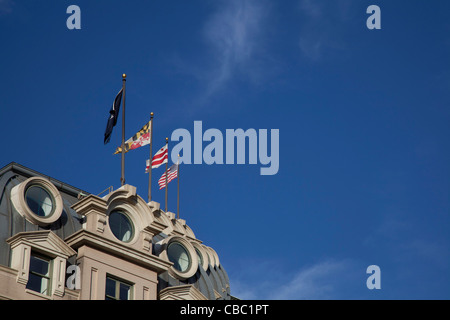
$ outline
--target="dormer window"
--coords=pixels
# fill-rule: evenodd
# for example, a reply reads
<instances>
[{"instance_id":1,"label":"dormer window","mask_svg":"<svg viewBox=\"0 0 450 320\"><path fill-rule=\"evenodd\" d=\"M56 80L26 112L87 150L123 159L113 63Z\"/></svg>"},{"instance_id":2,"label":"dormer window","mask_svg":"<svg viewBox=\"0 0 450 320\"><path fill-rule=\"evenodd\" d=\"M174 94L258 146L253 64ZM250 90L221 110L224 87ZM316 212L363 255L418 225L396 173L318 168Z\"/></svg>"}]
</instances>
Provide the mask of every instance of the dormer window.
<instances>
[{"instance_id":1,"label":"dormer window","mask_svg":"<svg viewBox=\"0 0 450 320\"><path fill-rule=\"evenodd\" d=\"M25 285L28 293L36 293L52 298L56 296L63 297L65 288L66 262L68 258L76 254L76 252L54 233L49 230L41 230L37 231L21 232L7 239L11 247L11 260L10 267L17 270L17 282Z\"/></svg>"},{"instance_id":2,"label":"dormer window","mask_svg":"<svg viewBox=\"0 0 450 320\"><path fill-rule=\"evenodd\" d=\"M116 238L124 242L130 242L134 235L134 229L133 224L130 219L127 215L120 211L112 211L109 217L109 225L112 232Z\"/></svg>"},{"instance_id":3,"label":"dormer window","mask_svg":"<svg viewBox=\"0 0 450 320\"><path fill-rule=\"evenodd\" d=\"M183 273L189 270L191 263L191 259L190 255L188 251L181 243L177 242L171 242L168 247L167 252L169 260L170 261L174 263L173 267L177 270Z\"/></svg>"},{"instance_id":4,"label":"dormer window","mask_svg":"<svg viewBox=\"0 0 450 320\"><path fill-rule=\"evenodd\" d=\"M161 242L160 255L161 258L167 261L169 261L173 264L168 271L171 276L181 280L185 280L193 276L197 272L198 268L198 258L197 253L193 245L186 239L180 236L171 236L166 238Z\"/></svg>"},{"instance_id":5,"label":"dormer window","mask_svg":"<svg viewBox=\"0 0 450 320\"><path fill-rule=\"evenodd\" d=\"M36 215L41 217L45 217L49 216L53 213L54 209L54 202L51 195L47 190L40 186L36 185L30 185L27 189L25 193L26 202L30 210Z\"/></svg>"},{"instance_id":6,"label":"dormer window","mask_svg":"<svg viewBox=\"0 0 450 320\"><path fill-rule=\"evenodd\" d=\"M46 227L58 220L62 214L63 208L62 198L58 190L49 180L42 177L31 177L12 188L11 193L11 199L14 206L18 213L30 222L41 227Z\"/></svg>"}]
</instances>

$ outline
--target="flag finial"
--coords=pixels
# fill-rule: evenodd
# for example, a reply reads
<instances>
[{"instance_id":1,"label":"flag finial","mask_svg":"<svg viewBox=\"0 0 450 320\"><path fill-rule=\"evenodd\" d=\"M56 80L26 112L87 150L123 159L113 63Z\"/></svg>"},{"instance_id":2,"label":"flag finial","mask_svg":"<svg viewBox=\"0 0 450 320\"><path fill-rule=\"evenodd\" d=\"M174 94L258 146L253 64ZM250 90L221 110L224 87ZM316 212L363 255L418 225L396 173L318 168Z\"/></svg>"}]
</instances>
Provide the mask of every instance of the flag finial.
<instances>
[{"instance_id":1,"label":"flag finial","mask_svg":"<svg viewBox=\"0 0 450 320\"><path fill-rule=\"evenodd\" d=\"M126 79L126 74L124 74L126 73L122 74L122 78L125 79Z\"/></svg>"}]
</instances>

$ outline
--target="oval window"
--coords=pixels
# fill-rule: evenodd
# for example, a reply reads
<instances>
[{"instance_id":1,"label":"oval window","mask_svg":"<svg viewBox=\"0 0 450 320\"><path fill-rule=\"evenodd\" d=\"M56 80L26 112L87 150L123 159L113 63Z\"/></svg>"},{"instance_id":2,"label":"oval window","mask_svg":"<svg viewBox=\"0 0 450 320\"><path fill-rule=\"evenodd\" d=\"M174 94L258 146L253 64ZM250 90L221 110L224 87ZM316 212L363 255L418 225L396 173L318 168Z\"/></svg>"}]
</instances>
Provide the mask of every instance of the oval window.
<instances>
[{"instance_id":1,"label":"oval window","mask_svg":"<svg viewBox=\"0 0 450 320\"><path fill-rule=\"evenodd\" d=\"M181 272L185 272L189 270L191 262L191 259L188 251L181 243L177 242L173 242L169 244L167 251L168 256L169 260L170 261L174 263L173 267L177 270Z\"/></svg>"},{"instance_id":2,"label":"oval window","mask_svg":"<svg viewBox=\"0 0 450 320\"><path fill-rule=\"evenodd\" d=\"M113 211L109 217L109 222L110 228L115 237L120 240L124 242L128 242L132 239L134 231L133 229L133 225L128 216L119 211Z\"/></svg>"},{"instance_id":3,"label":"oval window","mask_svg":"<svg viewBox=\"0 0 450 320\"><path fill-rule=\"evenodd\" d=\"M28 206L31 211L38 216L43 217L48 217L53 213L54 209L54 203L52 197L49 192L40 186L33 185L28 187L25 194L25 198Z\"/></svg>"}]
</instances>

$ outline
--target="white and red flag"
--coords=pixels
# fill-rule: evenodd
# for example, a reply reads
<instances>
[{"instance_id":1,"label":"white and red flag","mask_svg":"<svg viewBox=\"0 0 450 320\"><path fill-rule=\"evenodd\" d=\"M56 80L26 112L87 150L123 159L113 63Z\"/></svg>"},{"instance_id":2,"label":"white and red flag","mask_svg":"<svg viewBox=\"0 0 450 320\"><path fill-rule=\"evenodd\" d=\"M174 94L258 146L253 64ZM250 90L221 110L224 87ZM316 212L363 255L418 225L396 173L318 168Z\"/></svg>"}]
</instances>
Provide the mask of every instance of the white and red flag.
<instances>
[{"instance_id":1,"label":"white and red flag","mask_svg":"<svg viewBox=\"0 0 450 320\"><path fill-rule=\"evenodd\" d=\"M168 150L167 143L165 146L160 149L159 150L153 157L152 160L152 169L157 168L161 165L168 162ZM150 164L150 160L146 160L146 168L145 172L148 173L149 171Z\"/></svg>"}]
</instances>

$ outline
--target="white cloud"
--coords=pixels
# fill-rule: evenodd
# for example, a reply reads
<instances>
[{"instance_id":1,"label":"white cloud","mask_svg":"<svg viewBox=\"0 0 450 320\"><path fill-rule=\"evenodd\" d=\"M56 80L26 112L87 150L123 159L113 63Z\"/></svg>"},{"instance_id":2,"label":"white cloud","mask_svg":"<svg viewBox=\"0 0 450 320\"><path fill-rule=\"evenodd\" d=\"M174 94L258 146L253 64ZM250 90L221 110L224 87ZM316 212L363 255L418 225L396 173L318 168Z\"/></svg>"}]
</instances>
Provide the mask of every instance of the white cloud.
<instances>
[{"instance_id":1,"label":"white cloud","mask_svg":"<svg viewBox=\"0 0 450 320\"><path fill-rule=\"evenodd\" d=\"M271 45L275 39L274 32L277 15L272 12L275 8L275 4L267 0L219 0L213 2L213 10L206 17L199 33L202 45L198 47L194 55L189 56L179 53L172 54L167 61L175 72L195 80L191 88L194 109L214 105L211 100L229 93L237 87L248 84L253 87L259 87L273 81L275 75L281 72L283 65L283 60L278 58Z\"/></svg>"},{"instance_id":2,"label":"white cloud","mask_svg":"<svg viewBox=\"0 0 450 320\"><path fill-rule=\"evenodd\" d=\"M294 274L292 278L289 282L273 291L273 293L268 297L275 300L285 300L318 299L337 299L341 296L342 292L339 292L339 288L342 284L342 279L348 277L351 273L349 269L349 262L345 261L325 261L300 270Z\"/></svg>"},{"instance_id":3,"label":"white cloud","mask_svg":"<svg viewBox=\"0 0 450 320\"><path fill-rule=\"evenodd\" d=\"M242 300L248 300L263 299L260 297L258 297L258 294L256 288L247 284L246 283L239 280L234 279L230 279L231 294L236 297Z\"/></svg>"},{"instance_id":4,"label":"white cloud","mask_svg":"<svg viewBox=\"0 0 450 320\"><path fill-rule=\"evenodd\" d=\"M208 86L205 94L208 96L223 88L236 74L250 74L254 75L257 71L253 62L261 51L264 26L264 22L267 15L267 5L264 1L248 0L229 0L223 2L216 12L212 15L205 25L204 34L206 41L210 47L212 55L212 61L207 76L207 80Z\"/></svg>"},{"instance_id":5,"label":"white cloud","mask_svg":"<svg viewBox=\"0 0 450 320\"><path fill-rule=\"evenodd\" d=\"M356 263L351 260L327 260L300 269L296 271L286 272L275 266L269 263L263 268L253 268L246 274L243 273L230 275L232 295L244 300L252 299L287 300L332 299L345 299L350 298L356 287L361 286L361 281L364 277L365 269L356 267Z\"/></svg>"}]
</instances>

